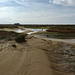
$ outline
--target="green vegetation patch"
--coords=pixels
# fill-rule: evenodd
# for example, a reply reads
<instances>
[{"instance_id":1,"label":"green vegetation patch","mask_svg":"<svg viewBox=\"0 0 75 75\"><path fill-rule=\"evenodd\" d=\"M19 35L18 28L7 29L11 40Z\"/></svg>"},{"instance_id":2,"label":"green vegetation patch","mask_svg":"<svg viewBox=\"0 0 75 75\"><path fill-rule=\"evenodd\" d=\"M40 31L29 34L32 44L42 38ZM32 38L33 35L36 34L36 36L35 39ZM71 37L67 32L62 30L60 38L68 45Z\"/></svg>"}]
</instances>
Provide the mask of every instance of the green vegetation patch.
<instances>
[{"instance_id":1,"label":"green vegetation patch","mask_svg":"<svg viewBox=\"0 0 75 75\"><path fill-rule=\"evenodd\" d=\"M48 28L47 31L48 32L56 32L69 33L75 33L75 26L52 26Z\"/></svg>"},{"instance_id":2,"label":"green vegetation patch","mask_svg":"<svg viewBox=\"0 0 75 75\"><path fill-rule=\"evenodd\" d=\"M11 31L0 31L0 40L5 39L11 40L12 39L18 35L20 33L18 33Z\"/></svg>"},{"instance_id":3,"label":"green vegetation patch","mask_svg":"<svg viewBox=\"0 0 75 75\"><path fill-rule=\"evenodd\" d=\"M19 34L15 39L15 41L19 43L26 42L25 37L26 39L27 34Z\"/></svg>"}]
</instances>

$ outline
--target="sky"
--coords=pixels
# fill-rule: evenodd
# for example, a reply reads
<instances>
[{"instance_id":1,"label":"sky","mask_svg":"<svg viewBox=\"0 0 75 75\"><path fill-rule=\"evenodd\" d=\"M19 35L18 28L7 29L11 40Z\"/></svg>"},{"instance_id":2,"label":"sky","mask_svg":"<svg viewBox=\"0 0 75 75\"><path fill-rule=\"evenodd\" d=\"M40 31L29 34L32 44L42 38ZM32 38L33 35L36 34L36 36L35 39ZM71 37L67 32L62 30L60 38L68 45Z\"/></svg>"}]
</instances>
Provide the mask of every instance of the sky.
<instances>
[{"instance_id":1,"label":"sky","mask_svg":"<svg viewBox=\"0 0 75 75\"><path fill-rule=\"evenodd\" d=\"M16 23L27 24L75 24L75 0L0 0L0 24L12 24Z\"/></svg>"}]
</instances>

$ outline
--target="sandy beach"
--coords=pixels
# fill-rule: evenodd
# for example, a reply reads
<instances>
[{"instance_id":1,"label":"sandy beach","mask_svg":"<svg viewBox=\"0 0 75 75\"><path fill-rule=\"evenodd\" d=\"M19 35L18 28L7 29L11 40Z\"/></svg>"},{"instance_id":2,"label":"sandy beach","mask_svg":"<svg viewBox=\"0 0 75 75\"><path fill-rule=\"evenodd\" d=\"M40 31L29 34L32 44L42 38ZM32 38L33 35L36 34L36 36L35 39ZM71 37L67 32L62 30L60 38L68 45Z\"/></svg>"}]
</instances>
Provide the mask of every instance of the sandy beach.
<instances>
[{"instance_id":1,"label":"sandy beach","mask_svg":"<svg viewBox=\"0 0 75 75\"><path fill-rule=\"evenodd\" d=\"M40 38L28 36L28 39L25 40L28 42L22 43L16 43L16 42L12 40L13 41L7 41L1 40L0 43L0 75L75 75L75 69L73 63L71 65L69 62L65 62L65 58L66 59L70 60L70 62L74 60L75 58L74 56L69 57L71 56L68 55L72 52L66 53L68 49L69 50L73 50L74 52L75 48L75 45L70 45L62 42L58 42L47 40L42 39ZM14 45L15 43L16 47L11 46ZM65 52L64 53L64 54L61 53Z\"/></svg>"}]
</instances>

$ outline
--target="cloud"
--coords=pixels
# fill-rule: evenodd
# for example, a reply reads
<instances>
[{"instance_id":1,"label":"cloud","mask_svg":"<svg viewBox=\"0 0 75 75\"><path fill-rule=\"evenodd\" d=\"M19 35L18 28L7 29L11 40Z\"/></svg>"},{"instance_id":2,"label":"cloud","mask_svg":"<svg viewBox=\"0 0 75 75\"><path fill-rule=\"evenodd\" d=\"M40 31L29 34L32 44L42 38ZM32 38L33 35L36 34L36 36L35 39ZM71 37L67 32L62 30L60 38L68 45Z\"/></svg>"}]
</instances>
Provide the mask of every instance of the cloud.
<instances>
[{"instance_id":1,"label":"cloud","mask_svg":"<svg viewBox=\"0 0 75 75\"><path fill-rule=\"evenodd\" d=\"M49 2L47 1L49 0L3 0L1 1L0 2L0 7L7 6L27 6L25 7L30 6L34 7L37 6L50 6Z\"/></svg>"},{"instance_id":2,"label":"cloud","mask_svg":"<svg viewBox=\"0 0 75 75\"><path fill-rule=\"evenodd\" d=\"M24 0L14 0L16 3L24 6L29 6L30 4Z\"/></svg>"},{"instance_id":3,"label":"cloud","mask_svg":"<svg viewBox=\"0 0 75 75\"><path fill-rule=\"evenodd\" d=\"M75 0L49 0L50 4L52 2L54 4L66 6L75 6Z\"/></svg>"},{"instance_id":4,"label":"cloud","mask_svg":"<svg viewBox=\"0 0 75 75\"><path fill-rule=\"evenodd\" d=\"M23 6L39 6L39 5L45 5L46 4L46 5L48 4L49 5L49 3L48 0L14 0L14 2L16 2L18 4ZM47 4L46 3L47 3Z\"/></svg>"}]
</instances>

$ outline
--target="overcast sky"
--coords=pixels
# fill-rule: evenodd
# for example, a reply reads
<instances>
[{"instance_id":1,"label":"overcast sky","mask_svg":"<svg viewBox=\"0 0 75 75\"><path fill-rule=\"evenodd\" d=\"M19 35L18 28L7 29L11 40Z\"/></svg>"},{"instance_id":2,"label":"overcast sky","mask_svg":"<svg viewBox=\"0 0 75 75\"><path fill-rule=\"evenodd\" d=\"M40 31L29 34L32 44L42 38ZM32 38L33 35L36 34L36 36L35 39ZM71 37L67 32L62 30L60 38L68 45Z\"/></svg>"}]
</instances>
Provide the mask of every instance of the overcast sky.
<instances>
[{"instance_id":1,"label":"overcast sky","mask_svg":"<svg viewBox=\"0 0 75 75\"><path fill-rule=\"evenodd\" d=\"M75 0L0 0L0 22L1 24L8 23L14 23L29 24L75 24Z\"/></svg>"}]
</instances>

